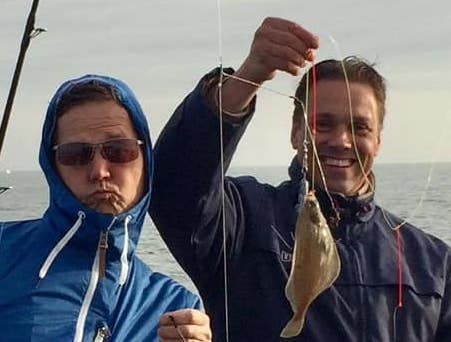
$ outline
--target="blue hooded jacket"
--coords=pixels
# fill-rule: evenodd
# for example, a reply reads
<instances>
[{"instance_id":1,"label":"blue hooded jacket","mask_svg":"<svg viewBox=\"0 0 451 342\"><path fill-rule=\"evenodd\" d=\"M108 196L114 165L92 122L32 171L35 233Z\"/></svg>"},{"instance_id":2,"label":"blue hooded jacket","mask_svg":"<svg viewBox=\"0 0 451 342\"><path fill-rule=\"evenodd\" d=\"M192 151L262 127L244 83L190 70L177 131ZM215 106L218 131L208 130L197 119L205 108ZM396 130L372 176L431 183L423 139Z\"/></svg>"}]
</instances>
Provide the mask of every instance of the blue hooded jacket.
<instances>
[{"instance_id":1,"label":"blue hooded jacket","mask_svg":"<svg viewBox=\"0 0 451 342\"><path fill-rule=\"evenodd\" d=\"M152 185L153 159L152 148L147 120L135 96L126 84L110 77L88 75L65 82L57 91L49 105L43 128L39 159L50 189L50 205L41 219L0 223L0 341L72 341L76 342L97 341L156 341L159 318L163 313L183 308L201 308L200 298L166 276L153 272L136 256L135 251L149 204ZM83 205L64 184L53 166L52 139L56 124L56 110L63 94L76 85L93 81L113 87L119 100L128 112L140 139L144 141L144 152L146 163L147 186L145 194L138 204L126 212L116 215L99 213ZM99 277L99 245L101 234L107 234L106 272L104 277Z\"/></svg>"}]
</instances>

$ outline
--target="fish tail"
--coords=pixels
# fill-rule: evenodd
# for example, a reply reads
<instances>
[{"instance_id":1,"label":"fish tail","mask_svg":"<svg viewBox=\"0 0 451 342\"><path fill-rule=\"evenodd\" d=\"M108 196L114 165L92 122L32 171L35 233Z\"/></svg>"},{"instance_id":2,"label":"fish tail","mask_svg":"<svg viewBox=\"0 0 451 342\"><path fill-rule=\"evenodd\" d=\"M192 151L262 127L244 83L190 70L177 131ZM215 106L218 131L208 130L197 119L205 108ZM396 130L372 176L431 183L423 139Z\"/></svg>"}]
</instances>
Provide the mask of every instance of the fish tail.
<instances>
[{"instance_id":1,"label":"fish tail","mask_svg":"<svg viewBox=\"0 0 451 342\"><path fill-rule=\"evenodd\" d=\"M295 315L286 325L282 331L280 335L280 337L287 338L293 337L298 335L301 331L303 327L305 319L304 320L304 315Z\"/></svg>"}]
</instances>

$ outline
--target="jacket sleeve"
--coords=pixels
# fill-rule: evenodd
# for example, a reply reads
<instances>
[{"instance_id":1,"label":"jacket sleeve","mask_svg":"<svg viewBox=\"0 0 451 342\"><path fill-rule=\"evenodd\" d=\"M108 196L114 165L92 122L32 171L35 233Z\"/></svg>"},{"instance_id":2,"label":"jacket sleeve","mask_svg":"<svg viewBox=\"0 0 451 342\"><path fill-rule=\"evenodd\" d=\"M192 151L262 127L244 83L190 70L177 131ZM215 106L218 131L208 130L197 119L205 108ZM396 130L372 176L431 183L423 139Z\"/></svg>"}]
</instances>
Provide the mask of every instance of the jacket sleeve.
<instances>
[{"instance_id":1,"label":"jacket sleeve","mask_svg":"<svg viewBox=\"0 0 451 342\"><path fill-rule=\"evenodd\" d=\"M445 285L444 293L441 305L441 310L439 322L437 328L437 332L434 340L435 342L446 341L451 341L451 249L448 248L447 258L446 262Z\"/></svg>"},{"instance_id":2,"label":"jacket sleeve","mask_svg":"<svg viewBox=\"0 0 451 342\"><path fill-rule=\"evenodd\" d=\"M150 214L162 237L177 260L194 281L201 292L205 284L209 284L214 278L222 273L223 236L221 183L222 179L220 138L221 134L219 115L210 108L205 96L207 85L213 83L219 73L215 70L203 78L191 94L180 104L160 135L155 147L155 165ZM226 236L228 257L232 258L239 250L243 239L244 221L240 194L231 180L226 179L224 185ZM253 113L255 104L254 98L248 115L240 121L224 118L222 130L224 169L228 167L238 143Z\"/></svg>"}]
</instances>

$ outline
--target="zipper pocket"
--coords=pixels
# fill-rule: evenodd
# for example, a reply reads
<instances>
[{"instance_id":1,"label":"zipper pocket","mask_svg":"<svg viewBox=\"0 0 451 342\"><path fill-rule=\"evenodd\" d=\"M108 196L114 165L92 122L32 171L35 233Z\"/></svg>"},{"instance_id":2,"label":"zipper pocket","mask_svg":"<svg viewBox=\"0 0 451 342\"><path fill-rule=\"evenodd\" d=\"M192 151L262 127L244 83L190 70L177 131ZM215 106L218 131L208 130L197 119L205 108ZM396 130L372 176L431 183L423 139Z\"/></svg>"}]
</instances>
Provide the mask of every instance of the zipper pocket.
<instances>
[{"instance_id":1,"label":"zipper pocket","mask_svg":"<svg viewBox=\"0 0 451 342\"><path fill-rule=\"evenodd\" d=\"M106 270L106 255L108 247L108 231L102 231L101 233L99 245L99 280L101 280L104 276L105 278Z\"/></svg>"}]
</instances>

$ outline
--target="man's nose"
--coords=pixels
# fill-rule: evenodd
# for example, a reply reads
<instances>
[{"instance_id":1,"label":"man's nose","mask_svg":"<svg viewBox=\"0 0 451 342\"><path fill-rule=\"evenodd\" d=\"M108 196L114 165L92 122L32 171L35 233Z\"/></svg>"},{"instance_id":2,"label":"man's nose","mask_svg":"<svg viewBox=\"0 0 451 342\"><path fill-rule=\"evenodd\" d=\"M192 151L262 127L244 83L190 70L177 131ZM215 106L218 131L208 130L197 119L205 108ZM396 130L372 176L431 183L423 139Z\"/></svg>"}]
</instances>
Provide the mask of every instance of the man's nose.
<instances>
[{"instance_id":1,"label":"man's nose","mask_svg":"<svg viewBox=\"0 0 451 342\"><path fill-rule=\"evenodd\" d=\"M90 179L95 181L104 179L110 177L110 168L109 161L106 159L104 157L101 153L101 149L100 148L96 148L94 152L94 156L89 165L90 169Z\"/></svg>"},{"instance_id":2,"label":"man's nose","mask_svg":"<svg viewBox=\"0 0 451 342\"><path fill-rule=\"evenodd\" d=\"M347 127L337 127L334 131L332 135L329 140L329 146L342 148L347 149L348 149L352 148L353 142L353 134L351 130Z\"/></svg>"}]
</instances>

